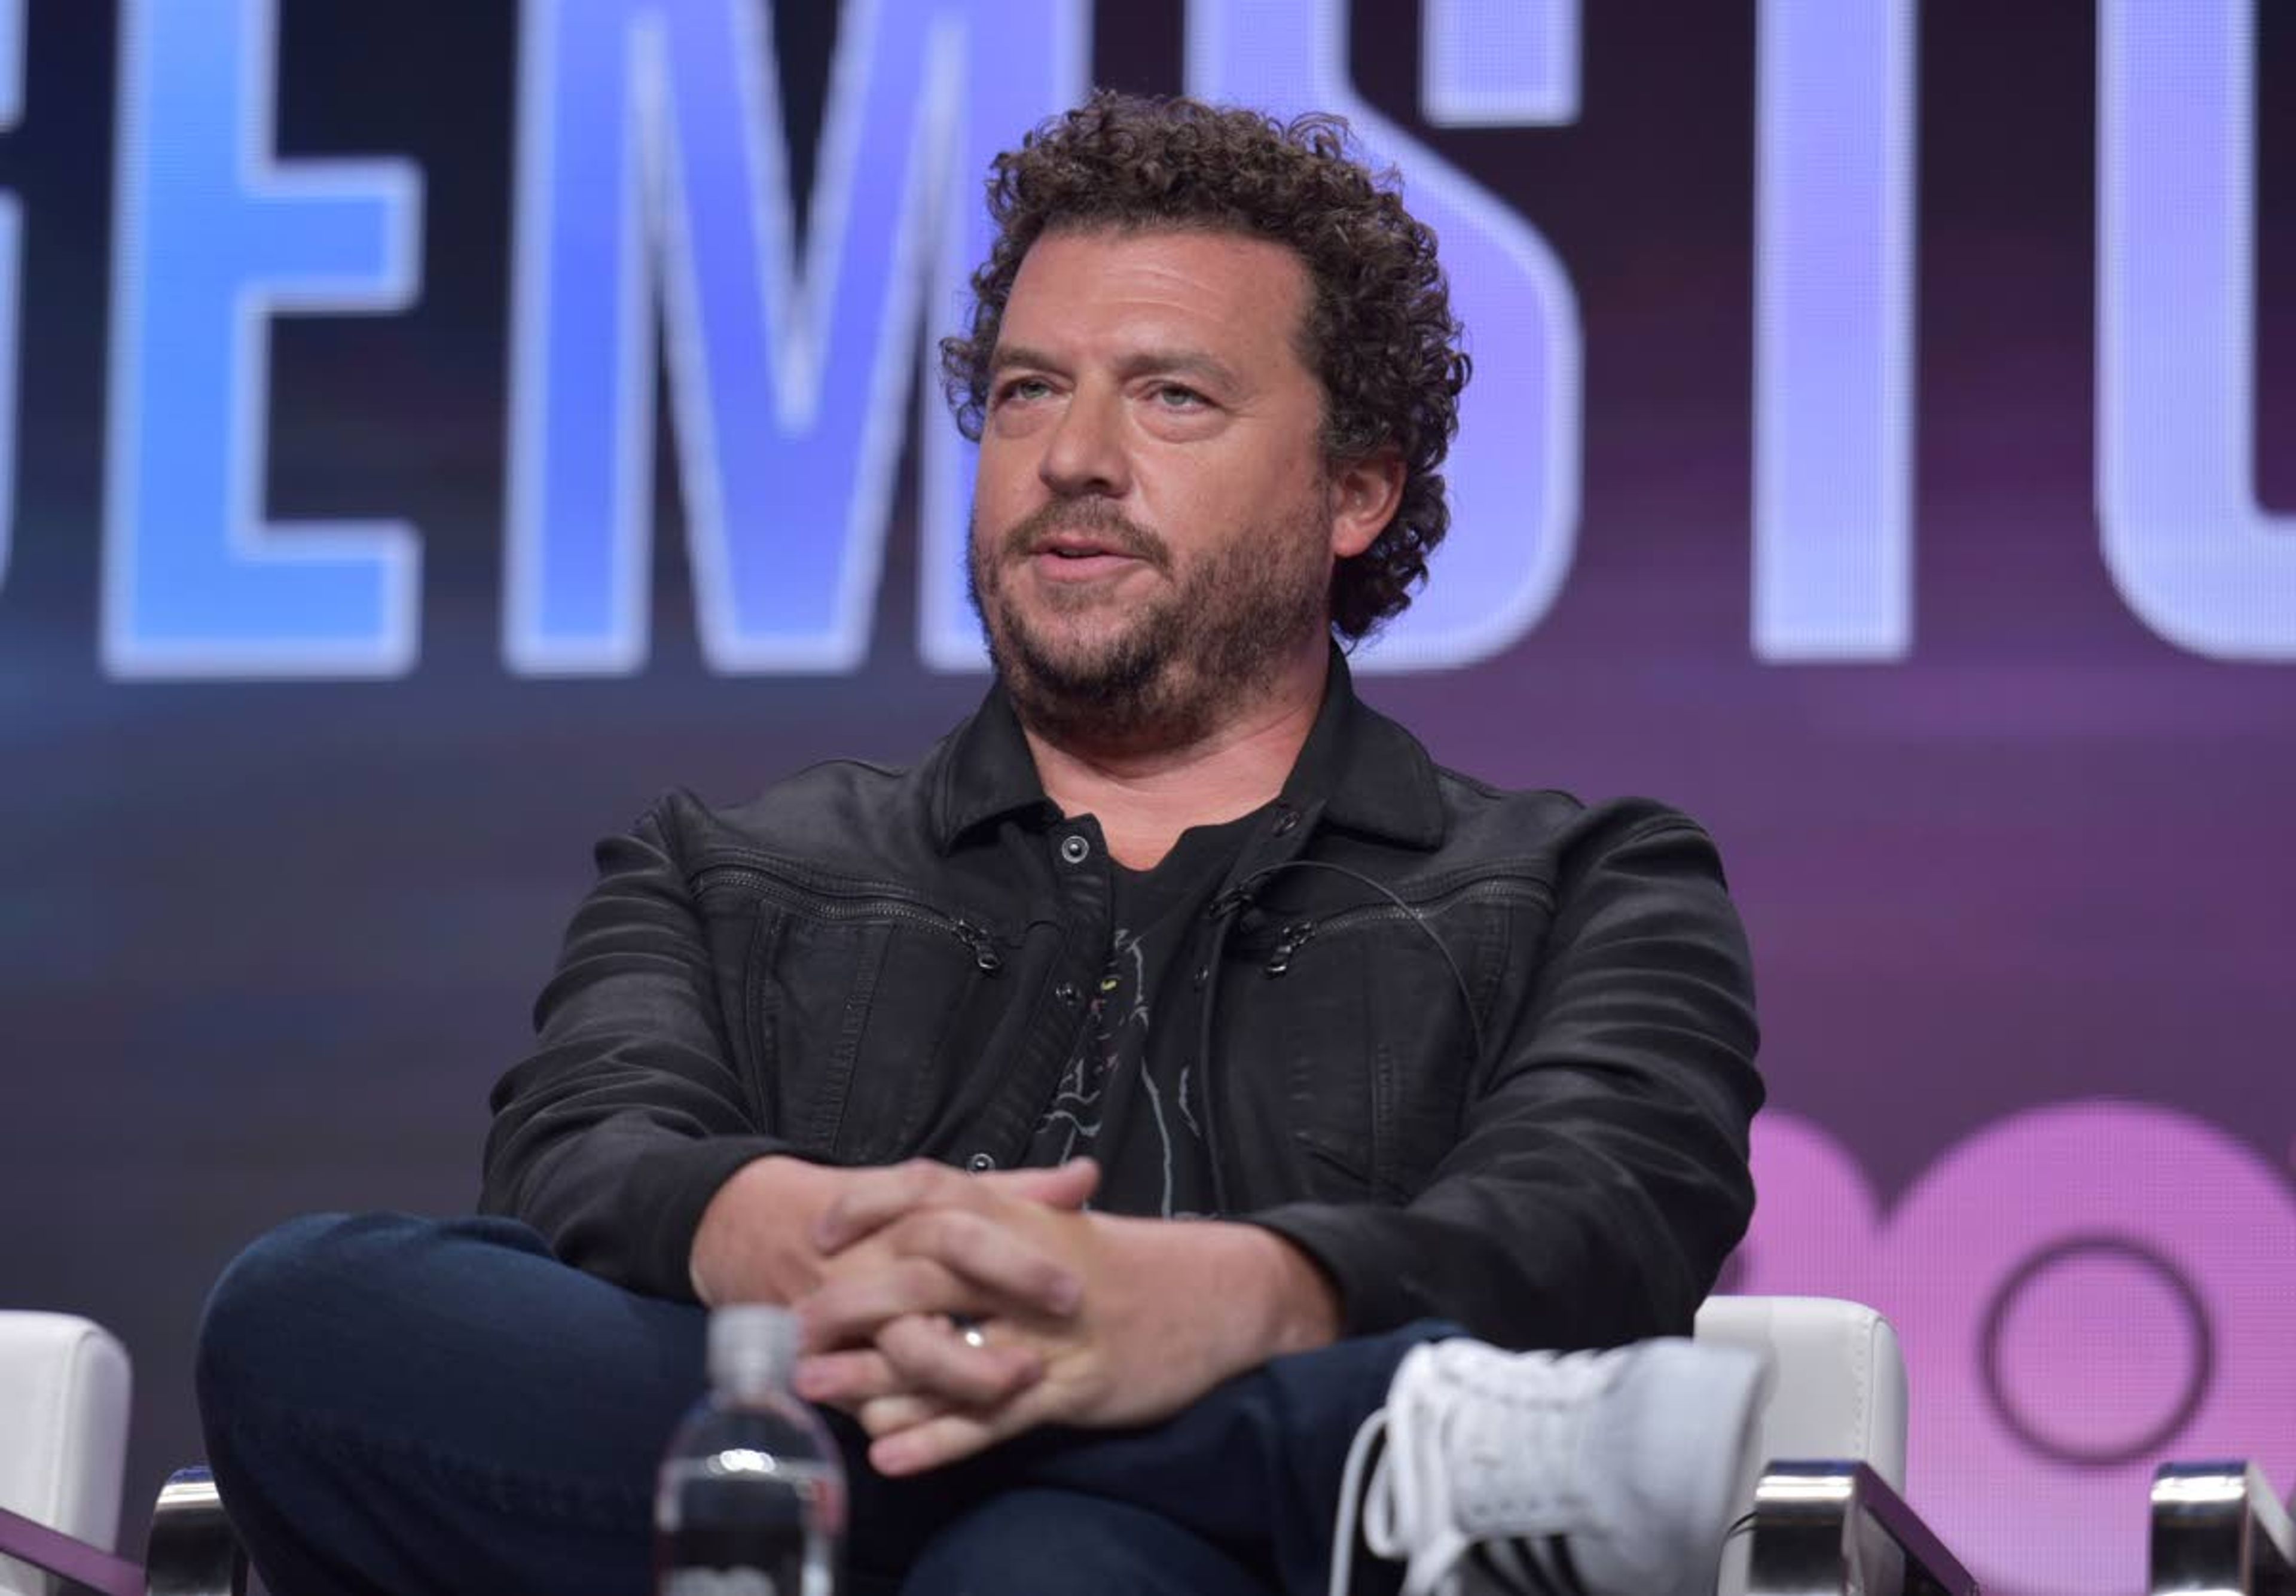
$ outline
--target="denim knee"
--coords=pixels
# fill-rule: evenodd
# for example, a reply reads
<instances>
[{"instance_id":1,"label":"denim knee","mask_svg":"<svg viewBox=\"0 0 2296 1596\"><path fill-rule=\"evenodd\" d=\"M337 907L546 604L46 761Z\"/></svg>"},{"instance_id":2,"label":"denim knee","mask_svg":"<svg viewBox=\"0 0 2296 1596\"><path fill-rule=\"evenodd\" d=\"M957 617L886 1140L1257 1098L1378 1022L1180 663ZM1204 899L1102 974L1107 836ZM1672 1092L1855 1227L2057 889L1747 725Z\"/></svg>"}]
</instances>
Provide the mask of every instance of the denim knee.
<instances>
[{"instance_id":1,"label":"denim knee","mask_svg":"<svg viewBox=\"0 0 2296 1596\"><path fill-rule=\"evenodd\" d=\"M676 1362L644 1329L662 1320L618 1299L589 1314L593 1323L639 1326L626 1342L577 1348L551 1363L542 1355L565 1330L557 1308L613 1291L555 1262L531 1230L503 1219L432 1220L373 1213L299 1217L259 1238L226 1267L210 1296L201 1327L194 1378L209 1460L230 1511L272 1588L332 1592L419 1590L487 1596L508 1588L608 1593L644 1588L652 1466L686 1391L647 1387L636 1419L579 1388L570 1370L611 1389L620 1368L643 1386L654 1366Z\"/></svg>"},{"instance_id":2,"label":"denim knee","mask_svg":"<svg viewBox=\"0 0 2296 1596\"><path fill-rule=\"evenodd\" d=\"M203 1411L259 1394L276 1406L324 1401L341 1370L390 1351L393 1313L430 1295L442 1242L473 1238L529 1253L546 1252L539 1238L522 1225L501 1219L428 1220L395 1213L309 1214L288 1221L251 1243L226 1269L207 1300L198 1340L193 1384Z\"/></svg>"},{"instance_id":3,"label":"denim knee","mask_svg":"<svg viewBox=\"0 0 2296 1596\"><path fill-rule=\"evenodd\" d=\"M199 1329L194 1370L195 1389L202 1409L257 1386L282 1336L291 1336L312 1307L312 1299L333 1270L317 1266L350 1216L338 1213L301 1216L283 1223L247 1246L229 1263L209 1295Z\"/></svg>"}]
</instances>

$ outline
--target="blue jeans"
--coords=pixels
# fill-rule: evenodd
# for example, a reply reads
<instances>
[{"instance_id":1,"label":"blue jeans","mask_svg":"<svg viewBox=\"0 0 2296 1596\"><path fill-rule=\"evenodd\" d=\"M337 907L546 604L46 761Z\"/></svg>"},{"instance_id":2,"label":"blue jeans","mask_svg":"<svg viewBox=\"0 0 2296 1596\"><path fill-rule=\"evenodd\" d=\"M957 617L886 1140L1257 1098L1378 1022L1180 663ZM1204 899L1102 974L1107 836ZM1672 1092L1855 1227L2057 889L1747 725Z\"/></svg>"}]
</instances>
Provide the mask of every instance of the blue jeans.
<instances>
[{"instance_id":1,"label":"blue jeans","mask_svg":"<svg viewBox=\"0 0 2296 1596\"><path fill-rule=\"evenodd\" d=\"M299 1219L258 1241L224 1273L202 1325L196 1382L209 1460L232 1516L274 1596L643 1596L649 1584L652 1477L669 1432L703 1389L704 1312L695 1306L636 1296L557 1262L532 1230L499 1219L432 1221L381 1214ZM831 1413L850 1485L847 1588L861 1596L1322 1596L1346 1449L1412 1345L1455 1331L1431 1322L1281 1360L1223 1385L1164 1424L1133 1431L1039 1430L968 1462L912 1480L889 1481L868 1468L858 1429Z\"/></svg>"}]
</instances>

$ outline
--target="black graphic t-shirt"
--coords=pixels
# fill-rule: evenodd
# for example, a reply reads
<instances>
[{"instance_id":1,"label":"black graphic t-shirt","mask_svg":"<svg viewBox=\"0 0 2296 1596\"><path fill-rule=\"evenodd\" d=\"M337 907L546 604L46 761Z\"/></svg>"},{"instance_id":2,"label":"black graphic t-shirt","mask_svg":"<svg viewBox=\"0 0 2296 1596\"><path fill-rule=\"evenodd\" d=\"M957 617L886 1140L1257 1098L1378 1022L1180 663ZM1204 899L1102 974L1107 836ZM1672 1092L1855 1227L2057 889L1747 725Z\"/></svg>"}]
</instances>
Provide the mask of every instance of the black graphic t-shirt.
<instances>
[{"instance_id":1,"label":"black graphic t-shirt","mask_svg":"<svg viewBox=\"0 0 2296 1596\"><path fill-rule=\"evenodd\" d=\"M1215 1206L1196 1066L1202 991L1191 963L1208 945L1206 914L1259 812L1185 832L1164 860L1144 872L1110 863L1114 932L1109 958L1096 991L1090 994L1079 1039L1032 1140L1029 1163L1043 1165L1088 1155L1100 1162L1104 1174L1092 1206L1105 1212L1168 1217L1210 1214Z\"/></svg>"}]
</instances>

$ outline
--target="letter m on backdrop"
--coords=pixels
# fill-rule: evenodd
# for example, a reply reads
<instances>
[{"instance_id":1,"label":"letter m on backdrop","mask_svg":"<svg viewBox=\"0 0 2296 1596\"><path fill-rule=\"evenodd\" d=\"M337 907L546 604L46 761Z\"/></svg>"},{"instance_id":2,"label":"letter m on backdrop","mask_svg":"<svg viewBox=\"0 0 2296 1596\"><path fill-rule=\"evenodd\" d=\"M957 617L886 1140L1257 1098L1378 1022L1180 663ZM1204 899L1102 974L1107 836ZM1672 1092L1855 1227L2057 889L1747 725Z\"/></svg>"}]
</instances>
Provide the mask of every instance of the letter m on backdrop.
<instances>
[{"instance_id":1,"label":"letter m on backdrop","mask_svg":"<svg viewBox=\"0 0 2296 1596\"><path fill-rule=\"evenodd\" d=\"M921 333L947 331L960 312L963 264L986 245L979 184L991 157L1014 133L1080 97L1087 68L1089 0L853 0L842 7L807 216L795 213L770 12L763 0L528 0L521 29L504 647L512 669L529 674L625 673L641 667L649 650L657 349L665 361L703 657L719 671L844 670L864 659L907 399L916 389Z\"/></svg>"}]
</instances>

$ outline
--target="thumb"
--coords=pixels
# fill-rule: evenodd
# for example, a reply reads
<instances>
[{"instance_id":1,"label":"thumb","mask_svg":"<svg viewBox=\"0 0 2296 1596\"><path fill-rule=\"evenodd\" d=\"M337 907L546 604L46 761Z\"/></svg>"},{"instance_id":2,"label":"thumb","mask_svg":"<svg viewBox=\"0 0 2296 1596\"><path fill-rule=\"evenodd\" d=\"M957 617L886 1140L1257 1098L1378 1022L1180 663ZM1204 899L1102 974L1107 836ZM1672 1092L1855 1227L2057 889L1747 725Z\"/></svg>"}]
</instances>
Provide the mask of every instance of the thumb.
<instances>
[{"instance_id":1,"label":"thumb","mask_svg":"<svg viewBox=\"0 0 2296 1596\"><path fill-rule=\"evenodd\" d=\"M1091 1158L1077 1158L1054 1167L1014 1170L973 1177L996 1187L1003 1193L1066 1210L1081 1209L1098 1189L1102 1168Z\"/></svg>"}]
</instances>

